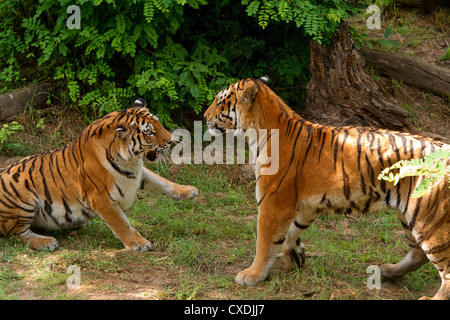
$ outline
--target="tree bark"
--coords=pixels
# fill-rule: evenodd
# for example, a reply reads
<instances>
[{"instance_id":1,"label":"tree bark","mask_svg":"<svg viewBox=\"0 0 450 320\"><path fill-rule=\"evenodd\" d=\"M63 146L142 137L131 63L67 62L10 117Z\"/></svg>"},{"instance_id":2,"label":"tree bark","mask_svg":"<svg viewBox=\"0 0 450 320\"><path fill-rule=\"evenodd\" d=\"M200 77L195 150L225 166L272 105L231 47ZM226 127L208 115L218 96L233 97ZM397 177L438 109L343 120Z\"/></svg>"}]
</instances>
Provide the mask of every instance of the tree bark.
<instances>
[{"instance_id":1,"label":"tree bark","mask_svg":"<svg viewBox=\"0 0 450 320\"><path fill-rule=\"evenodd\" d=\"M375 51L367 48L361 48L360 52L364 58L366 63L383 74L398 80L422 90L429 91L444 98L450 97L450 70L448 69L439 67L435 65L424 62L416 58L402 55Z\"/></svg>"},{"instance_id":2,"label":"tree bark","mask_svg":"<svg viewBox=\"0 0 450 320\"><path fill-rule=\"evenodd\" d=\"M403 7L412 7L417 8L428 11L436 8L439 6L449 5L448 0L394 0L394 4Z\"/></svg>"},{"instance_id":3,"label":"tree bark","mask_svg":"<svg viewBox=\"0 0 450 320\"><path fill-rule=\"evenodd\" d=\"M403 131L409 131L411 125L408 119L409 115L407 111L398 106L392 98L382 94L378 85L364 70L364 61L357 51L349 34L347 24L344 23L334 35L331 44L325 47L315 41L311 41L311 60L310 69L312 77L306 88L306 99L305 104L309 119L326 125L343 126L347 125L366 126Z\"/></svg>"},{"instance_id":4,"label":"tree bark","mask_svg":"<svg viewBox=\"0 0 450 320\"><path fill-rule=\"evenodd\" d=\"M52 91L53 85L50 83L41 83L39 84L30 86L3 94L0 95L0 121L4 121L18 113L22 111L29 105L35 108L39 109L45 107L47 102L49 93Z\"/></svg>"}]
</instances>

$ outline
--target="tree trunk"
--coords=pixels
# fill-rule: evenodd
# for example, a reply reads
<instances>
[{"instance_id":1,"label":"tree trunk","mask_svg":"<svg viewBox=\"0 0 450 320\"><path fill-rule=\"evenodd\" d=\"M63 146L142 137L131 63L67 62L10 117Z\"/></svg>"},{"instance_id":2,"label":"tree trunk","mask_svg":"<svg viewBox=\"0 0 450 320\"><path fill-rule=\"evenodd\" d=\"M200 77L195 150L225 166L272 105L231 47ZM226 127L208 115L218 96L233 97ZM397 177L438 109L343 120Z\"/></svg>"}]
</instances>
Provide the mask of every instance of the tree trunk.
<instances>
[{"instance_id":1,"label":"tree trunk","mask_svg":"<svg viewBox=\"0 0 450 320\"><path fill-rule=\"evenodd\" d=\"M312 77L306 88L306 99L305 104L309 119L326 125L343 126L347 125L366 126L403 131L407 131L411 128L408 111L399 107L393 99L382 94L378 85L363 69L364 61L357 51L349 34L347 24L344 23L334 35L331 43L328 47L324 47L315 41L311 41L311 62L310 69Z\"/></svg>"},{"instance_id":2,"label":"tree trunk","mask_svg":"<svg viewBox=\"0 0 450 320\"><path fill-rule=\"evenodd\" d=\"M50 83L41 83L36 85L32 85L21 89L16 90L0 95L0 121L5 121L5 120L22 111L29 105L39 109L45 107L48 99L48 96L52 89L53 85Z\"/></svg>"},{"instance_id":3,"label":"tree trunk","mask_svg":"<svg viewBox=\"0 0 450 320\"><path fill-rule=\"evenodd\" d=\"M371 50L367 48L361 48L360 52L365 59L366 63L383 74L398 80L422 90L429 91L444 98L450 97L450 70L448 69L439 67L433 64L426 63L416 58L405 56L398 54L388 53Z\"/></svg>"},{"instance_id":4,"label":"tree trunk","mask_svg":"<svg viewBox=\"0 0 450 320\"><path fill-rule=\"evenodd\" d=\"M449 5L448 0L394 0L393 4L401 6L402 7L410 7L417 8L428 11L435 9L439 6Z\"/></svg>"}]
</instances>

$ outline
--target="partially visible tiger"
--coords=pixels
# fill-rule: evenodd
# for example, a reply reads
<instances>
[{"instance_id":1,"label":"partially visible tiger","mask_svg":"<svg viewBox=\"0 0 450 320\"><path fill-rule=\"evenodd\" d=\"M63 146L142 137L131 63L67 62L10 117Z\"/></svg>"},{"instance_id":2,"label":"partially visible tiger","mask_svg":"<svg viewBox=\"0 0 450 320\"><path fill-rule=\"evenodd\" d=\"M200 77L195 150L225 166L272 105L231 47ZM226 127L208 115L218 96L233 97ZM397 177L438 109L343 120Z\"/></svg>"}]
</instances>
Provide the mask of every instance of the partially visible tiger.
<instances>
[{"instance_id":1,"label":"partially visible tiger","mask_svg":"<svg viewBox=\"0 0 450 320\"><path fill-rule=\"evenodd\" d=\"M409 198L421 178L411 177L403 179L395 186L377 178L382 169L402 159L420 158L444 146L443 143L410 134L378 129L358 127L329 127L309 122L292 111L267 85L268 77L257 79L246 79L238 81L220 92L205 113L208 127L212 129L278 129L274 134L278 134L279 144L279 171L273 175L260 175L261 169L271 165L259 156L255 165L256 185L256 197L258 205L257 239L256 256L251 267L236 274L236 283L251 285L264 280L275 259L277 249L281 245L287 268L303 265L305 257L304 247L301 242L300 236L320 214L329 213L378 212L387 208L396 209L408 239L410 250L406 257L397 264L380 264L381 275L388 277L400 276L416 269L428 261L432 262L438 270L443 283L433 299L450 299L450 191L447 178L443 178L440 183L421 198ZM271 154L272 143L268 132L264 139L258 139L260 154Z\"/></svg>"},{"instance_id":2,"label":"partially visible tiger","mask_svg":"<svg viewBox=\"0 0 450 320\"><path fill-rule=\"evenodd\" d=\"M97 216L101 217L126 248L141 251L148 251L153 245L131 226L124 212L132 204L139 189L155 190L176 199L191 199L198 195L196 187L179 185L160 177L143 166L144 159L154 163L158 157L172 142L172 135L162 127L157 117L151 114L147 108L143 99L137 99L131 108L111 113L87 126L77 140L61 148L25 158L10 166L0 173L0 235L13 235L33 249L54 250L60 245L55 238L34 233L32 229L36 228L50 230L76 227Z\"/></svg>"}]
</instances>

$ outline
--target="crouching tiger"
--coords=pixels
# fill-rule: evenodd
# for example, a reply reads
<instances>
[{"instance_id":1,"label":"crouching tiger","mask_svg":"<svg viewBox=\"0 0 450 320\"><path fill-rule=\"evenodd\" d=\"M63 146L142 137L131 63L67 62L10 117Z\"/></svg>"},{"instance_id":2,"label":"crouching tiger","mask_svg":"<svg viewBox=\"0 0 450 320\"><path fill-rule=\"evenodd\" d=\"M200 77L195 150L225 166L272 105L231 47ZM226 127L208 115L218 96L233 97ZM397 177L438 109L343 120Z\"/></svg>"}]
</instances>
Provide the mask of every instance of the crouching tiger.
<instances>
[{"instance_id":1,"label":"crouching tiger","mask_svg":"<svg viewBox=\"0 0 450 320\"><path fill-rule=\"evenodd\" d=\"M422 178L412 177L403 179L395 186L377 178L382 169L402 159L420 158L444 146L443 143L410 134L378 129L358 127L328 127L306 121L290 109L267 85L268 77L257 79L244 79L219 92L205 114L208 127L212 129L277 129L279 145L279 171L273 175L260 175L262 168L269 166L261 156L271 154L271 140L268 135L258 140L260 156L256 159L255 170L258 211L256 255L251 266L237 274L236 281L241 284L252 285L264 280L276 257L277 249L281 245L287 269L304 264L305 252L300 237L319 214L327 213L378 212L387 208L395 208L407 236L410 250L404 259L397 263L380 265L382 276L389 277L401 276L418 268L430 260L439 271L443 283L433 299L450 299L450 191L447 178L443 178L434 188L421 198L409 197Z\"/></svg>"},{"instance_id":2,"label":"crouching tiger","mask_svg":"<svg viewBox=\"0 0 450 320\"><path fill-rule=\"evenodd\" d=\"M55 238L34 233L35 228L49 230L76 227L97 216L101 217L126 248L135 250L144 251L151 249L152 244L130 225L124 211L130 207L139 189L154 190L176 199L191 199L198 195L196 187L179 185L160 177L143 166L143 161L155 162L160 154L172 143L172 135L162 127L157 117L148 112L143 99L136 99L132 108L111 113L87 126L77 140L58 149L25 158L0 172L0 235L13 235L33 249L54 250L59 244Z\"/></svg>"}]
</instances>

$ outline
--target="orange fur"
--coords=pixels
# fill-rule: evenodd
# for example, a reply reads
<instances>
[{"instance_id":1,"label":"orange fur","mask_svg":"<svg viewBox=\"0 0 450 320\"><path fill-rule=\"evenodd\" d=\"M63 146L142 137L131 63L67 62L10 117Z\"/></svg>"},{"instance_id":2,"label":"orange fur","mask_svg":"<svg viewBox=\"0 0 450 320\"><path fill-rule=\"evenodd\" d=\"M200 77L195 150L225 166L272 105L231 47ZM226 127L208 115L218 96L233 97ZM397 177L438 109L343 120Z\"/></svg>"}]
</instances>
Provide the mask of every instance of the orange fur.
<instances>
[{"instance_id":1,"label":"orange fur","mask_svg":"<svg viewBox=\"0 0 450 320\"><path fill-rule=\"evenodd\" d=\"M278 249L281 244L287 270L303 264L305 256L300 237L318 215L326 213L340 213L344 214L377 212L387 208L396 208L409 242L410 253L398 264L380 266L382 275L388 277L399 276L416 269L426 262L431 261L441 274L442 284L434 299L450 299L450 282L447 278L450 272L450 190L446 178L422 198L412 199L410 195L422 178L404 178L395 186L377 178L381 170L403 159L419 158L442 147L442 143L410 134L372 128L354 127L327 127L307 121L294 112L265 84L268 78L241 80L220 92L205 114L208 127L220 129L279 129L279 171L273 175L259 175L260 169L265 165L258 161L256 167L256 198L258 202L258 218L256 256L251 267L238 273L236 282L250 285L264 280L275 258ZM270 139L263 148L272 149Z\"/></svg>"},{"instance_id":2,"label":"orange fur","mask_svg":"<svg viewBox=\"0 0 450 320\"><path fill-rule=\"evenodd\" d=\"M0 173L0 234L15 236L33 249L54 250L59 244L55 238L36 234L30 228L51 230L76 227L97 216L101 217L127 248L142 251L151 249L151 243L140 235L130 224L124 213L132 204L139 189L156 190L177 199L187 199L195 197L199 193L195 187L175 184L155 174L143 166L143 160L154 161L172 142L172 136L145 107L145 101L138 98L132 108L111 113L89 125L77 140L58 149L25 158L10 166Z\"/></svg>"}]
</instances>

